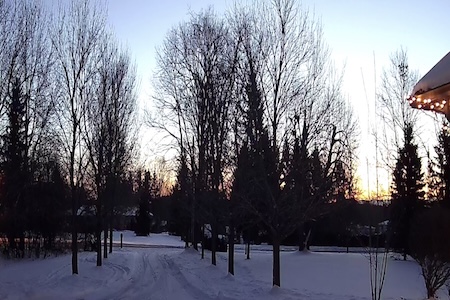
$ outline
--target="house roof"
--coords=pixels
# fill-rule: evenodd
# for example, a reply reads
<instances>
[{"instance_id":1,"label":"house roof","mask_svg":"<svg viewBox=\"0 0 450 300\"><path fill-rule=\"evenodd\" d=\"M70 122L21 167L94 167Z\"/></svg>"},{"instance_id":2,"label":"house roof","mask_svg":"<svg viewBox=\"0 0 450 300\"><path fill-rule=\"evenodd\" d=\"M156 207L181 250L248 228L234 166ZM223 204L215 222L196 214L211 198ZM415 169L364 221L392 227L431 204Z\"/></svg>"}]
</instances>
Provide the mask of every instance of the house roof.
<instances>
[{"instance_id":1,"label":"house roof","mask_svg":"<svg viewBox=\"0 0 450 300\"><path fill-rule=\"evenodd\" d=\"M412 94L412 96L415 96L423 94L432 90L435 90L441 87L450 83L450 51L426 74L420 79L414 87Z\"/></svg>"}]
</instances>

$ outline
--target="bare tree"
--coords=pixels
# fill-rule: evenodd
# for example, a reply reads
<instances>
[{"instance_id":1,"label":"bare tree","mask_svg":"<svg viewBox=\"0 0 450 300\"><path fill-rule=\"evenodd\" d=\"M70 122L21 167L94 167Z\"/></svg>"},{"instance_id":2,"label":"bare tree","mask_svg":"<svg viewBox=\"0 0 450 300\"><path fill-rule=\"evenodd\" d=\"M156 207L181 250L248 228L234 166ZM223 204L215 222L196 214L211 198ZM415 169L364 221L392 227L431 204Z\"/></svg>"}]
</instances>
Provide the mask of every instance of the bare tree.
<instances>
[{"instance_id":1,"label":"bare tree","mask_svg":"<svg viewBox=\"0 0 450 300\"><path fill-rule=\"evenodd\" d=\"M389 249L386 240L381 239L384 237L383 232L382 225L378 224L369 224L369 244L366 251L369 261L371 296L371 300L378 300L382 299L382 293L384 286L389 259Z\"/></svg>"},{"instance_id":2,"label":"bare tree","mask_svg":"<svg viewBox=\"0 0 450 300\"><path fill-rule=\"evenodd\" d=\"M99 60L98 70L96 77L94 89L90 104L86 108L83 132L84 141L88 151L90 177L95 187L94 194L96 198L97 221L97 264L101 266L101 243L98 242L101 237L101 231L104 230L104 241L103 256L107 259L107 238L110 234L110 252L112 252L112 228L115 191L120 180L125 174L126 169L130 163L134 144L133 135L136 105L135 86L135 71L131 64L127 53L118 49L109 36L105 34Z\"/></svg>"},{"instance_id":3,"label":"bare tree","mask_svg":"<svg viewBox=\"0 0 450 300\"><path fill-rule=\"evenodd\" d=\"M427 297L432 300L435 296L436 292L450 280L450 256L449 254L450 244L447 237L449 233L450 223L449 210L437 204L427 211L417 216L412 227L412 233L411 245L412 255L421 268L427 292Z\"/></svg>"},{"instance_id":4,"label":"bare tree","mask_svg":"<svg viewBox=\"0 0 450 300\"><path fill-rule=\"evenodd\" d=\"M397 151L402 147L403 141L403 134L408 124L415 124L418 120L417 110L412 109L406 100L410 94L414 86L418 79L418 73L410 68L406 49L401 48L390 55L390 63L388 67L383 69L380 88L376 98L378 116L382 122L382 131L386 133L380 137L380 157L382 161L390 170L394 169Z\"/></svg>"},{"instance_id":5,"label":"bare tree","mask_svg":"<svg viewBox=\"0 0 450 300\"><path fill-rule=\"evenodd\" d=\"M47 20L48 14L41 5L24 2L1 2L0 4L0 14L1 18L0 25L0 45L2 49L0 56L0 79L2 83L0 90L0 130L2 134L4 144L7 144L5 132L7 121L4 114L7 108L11 106L13 101L14 90L19 89L19 101L23 107L23 115L19 118L23 125L20 143L23 143L23 153L19 154L23 157L23 171L27 175L20 178L21 185L15 188L22 196L39 174L39 166L44 158L40 156L48 146L51 135L50 121L53 110L53 88L51 84L53 59L50 41L47 29ZM17 231L20 236L20 247L24 247L24 231L26 227L26 198L14 205L17 211L10 211L11 215L23 218ZM2 161L7 159L3 154ZM1 153L6 154L7 149Z\"/></svg>"},{"instance_id":6,"label":"bare tree","mask_svg":"<svg viewBox=\"0 0 450 300\"><path fill-rule=\"evenodd\" d=\"M241 106L243 110L249 109L247 101L260 95L264 110L262 124L245 133L248 145L254 143L252 139L258 138L255 132L264 137L262 127L268 126L267 142L260 141L262 149L266 142L272 146L262 152L272 153L261 162L259 173L269 175L265 178L255 178L253 184L264 191L257 202L242 196L241 201L246 202L247 208L270 230L273 244L273 284L280 286L280 261L279 246L283 239L297 229L303 222L323 214L323 204L333 200L328 196L338 167L344 167L349 175L354 171L352 161L356 146L357 126L350 107L342 96L341 87L342 75L336 73L329 59L329 52L323 41L321 24L308 11L300 9L295 1L274 1L269 5L262 4L249 14L238 8L231 21L238 24L235 30L241 34L241 72L242 88L240 94L248 96L243 98ZM288 189L288 179L283 172L283 153L287 153L285 160L290 161L289 153L295 141L308 157L315 153L317 165L316 169L321 178L320 188L311 197L301 197L297 189ZM297 175L292 181L301 182ZM242 91L254 91L252 95Z\"/></svg>"},{"instance_id":7,"label":"bare tree","mask_svg":"<svg viewBox=\"0 0 450 300\"><path fill-rule=\"evenodd\" d=\"M151 125L167 132L177 143L183 165L187 166L193 179L191 210L192 227L191 233L195 232L195 224L201 215L207 217L202 219L216 221L215 206L197 205L206 199L218 199L221 192L225 192L224 173L234 167L237 155L231 155L231 149L239 150L244 142L253 143L258 140L260 153L264 153L264 161L259 164L259 173L268 175L254 181L266 192L256 205L248 200L248 209L270 228L274 242L274 285L280 285L279 246L283 238L298 227L298 214L312 215L292 204L292 194L282 189L285 183L279 171L281 143L303 134L308 151L317 150L317 161L324 166L322 171L327 180L334 176L338 165L351 173L353 169L351 162L355 145L356 125L349 106L341 94L341 76L334 74L323 39L320 23L306 11L301 10L293 0L278 0L268 5L262 4L249 14L239 7L230 16L228 25L210 12L194 15L190 21L175 28L171 31L159 52L159 69L157 75L157 90L161 93L156 97L159 119L152 119ZM230 111L236 116L248 113L250 99L260 98L262 113L258 118L262 125L249 131L236 117L231 122ZM211 224L214 244L215 226ZM232 131L235 135L233 144L230 137ZM320 201L327 201L325 197L320 197Z\"/></svg>"},{"instance_id":8,"label":"bare tree","mask_svg":"<svg viewBox=\"0 0 450 300\"><path fill-rule=\"evenodd\" d=\"M110 241L109 248L110 253L112 252L113 226L114 208L118 199L115 196L119 184L125 177L127 169L131 167L135 157L135 152L137 141L137 136L138 128L136 123L137 119L136 71L135 66L131 63L130 54L124 50L120 50L113 64L112 85L112 100L110 106L110 112L107 119L108 136L107 151L107 164L109 175L107 179L107 189L109 212L108 211L109 234Z\"/></svg>"},{"instance_id":9,"label":"bare tree","mask_svg":"<svg viewBox=\"0 0 450 300\"><path fill-rule=\"evenodd\" d=\"M80 129L87 151L87 156L89 164L87 180L91 179L93 189L92 193L95 197L96 215L96 228L95 232L97 251L97 266L102 266L101 233L105 226L105 215L104 208L106 179L107 175L106 164L106 144L108 137L108 132L106 124L106 117L109 108L108 105L111 98L111 89L110 84L111 72L110 67L111 61L109 60L112 54L108 42L109 36L102 36L102 46L101 51L98 55L98 72L92 75L95 79L89 88L91 101L85 108L85 112L82 116L81 125L84 127ZM107 258L106 245L104 246L104 258ZM106 240L107 235L103 236Z\"/></svg>"},{"instance_id":10,"label":"bare tree","mask_svg":"<svg viewBox=\"0 0 450 300\"><path fill-rule=\"evenodd\" d=\"M10 2L0 1L0 45L2 50L0 53L0 76L1 82L7 82L8 77L10 76L10 72L8 70L13 56L11 55L14 51L14 32L13 28L15 23L15 14L16 10ZM0 99L3 101L0 101L0 117L4 118L5 111L7 108L6 101L7 91L8 89L6 85L2 84L0 87ZM4 130L4 126L2 123L2 133Z\"/></svg>"},{"instance_id":11,"label":"bare tree","mask_svg":"<svg viewBox=\"0 0 450 300\"><path fill-rule=\"evenodd\" d=\"M214 14L211 9L192 16L190 21L181 25L170 32L162 48L159 52L159 70L157 76L157 88L161 93L156 99L160 120L152 119L152 126L166 131L171 137L176 139L180 152L180 157L187 162L194 178L193 195L191 207L192 221L191 236L196 232L195 228L200 216L205 221L211 223L212 235L212 263L215 264L215 241L217 224L215 224L217 217L214 204L208 202L218 202L224 189L224 180L223 175L225 159L227 152L229 131L230 109L232 105L237 59L237 48L232 40L225 22ZM171 131L168 119L172 120L174 127L178 131ZM209 205L197 205L201 201ZM195 244L195 236L190 239Z\"/></svg>"},{"instance_id":12,"label":"bare tree","mask_svg":"<svg viewBox=\"0 0 450 300\"><path fill-rule=\"evenodd\" d=\"M3 83L0 89L0 118L2 114L2 106L8 103L7 99L11 94L12 85L18 80L26 101L26 142L27 154L29 162L36 162L39 158L36 154L41 147L50 127L49 124L53 110L54 102L53 95L52 74L51 70L54 62L48 31L48 25L47 21L48 15L41 6L29 3L17 2L11 3L1 2L0 11L3 15L0 30L4 30L0 39L2 47L0 62L0 77Z\"/></svg>"},{"instance_id":13,"label":"bare tree","mask_svg":"<svg viewBox=\"0 0 450 300\"><path fill-rule=\"evenodd\" d=\"M56 58L56 70L55 79L59 88L58 118L59 128L58 132L60 145L64 154L64 160L68 175L71 192L72 214L72 274L78 274L77 213L79 204L77 192L83 183L83 177L86 164L86 154L82 139L82 123L88 102L88 98L98 63L97 51L105 26L105 17L100 6L88 0L79 2L73 2L65 6L61 6L58 14L53 21L51 29L51 39Z\"/></svg>"},{"instance_id":14,"label":"bare tree","mask_svg":"<svg viewBox=\"0 0 450 300\"><path fill-rule=\"evenodd\" d=\"M323 68L323 61L327 55L327 49L323 46L321 24L306 10L301 9L296 1L286 0L277 0L266 6L261 4L259 18L255 30L258 36L264 36L264 41L262 47L264 61L259 76L263 97L265 103L267 119L270 125L272 142L278 149L289 131L287 121L292 116L291 112L301 106L305 106L306 95L310 99L314 99L314 95L308 95L315 91L319 91L319 77Z\"/></svg>"}]
</instances>

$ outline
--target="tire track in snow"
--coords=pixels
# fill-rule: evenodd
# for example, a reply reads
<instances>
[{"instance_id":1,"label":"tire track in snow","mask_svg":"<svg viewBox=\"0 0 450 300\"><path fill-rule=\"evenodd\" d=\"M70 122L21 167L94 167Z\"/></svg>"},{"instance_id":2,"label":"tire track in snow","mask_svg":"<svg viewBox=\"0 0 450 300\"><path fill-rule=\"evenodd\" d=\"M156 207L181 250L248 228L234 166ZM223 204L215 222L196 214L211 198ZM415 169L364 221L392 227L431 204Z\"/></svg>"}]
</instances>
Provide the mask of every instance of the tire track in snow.
<instances>
[{"instance_id":1,"label":"tire track in snow","mask_svg":"<svg viewBox=\"0 0 450 300\"><path fill-rule=\"evenodd\" d=\"M146 251L144 250L137 252L140 257L139 262L126 285L118 291L102 299L115 299L119 300L126 299L136 299L167 300L178 299L189 300L199 299L204 300L213 299L217 299L217 292L208 288L208 283L204 281L201 277L180 267L167 252L175 252L179 255L179 251L175 251L166 249L154 249L157 251ZM190 276L187 279L186 275Z\"/></svg>"},{"instance_id":2,"label":"tire track in snow","mask_svg":"<svg viewBox=\"0 0 450 300\"><path fill-rule=\"evenodd\" d=\"M213 296L211 293L207 293L205 290L209 286L201 277L194 273L189 273L194 276L196 280L200 280L202 288L198 288L199 284L194 284L183 274L187 270L183 270L180 266L176 264L172 258L167 255L160 256L160 261L164 268L177 282L183 289L186 292L185 295L190 295L194 299L217 299L217 293L212 292Z\"/></svg>"},{"instance_id":3,"label":"tire track in snow","mask_svg":"<svg viewBox=\"0 0 450 300\"><path fill-rule=\"evenodd\" d=\"M121 288L120 290L104 299L144 299L160 299L158 298L152 297L152 292L159 287L155 284L161 282L161 278L164 274L158 270L162 268L156 258L159 251L155 251L141 250L143 251L135 252L139 258L134 268L126 285Z\"/></svg>"}]
</instances>

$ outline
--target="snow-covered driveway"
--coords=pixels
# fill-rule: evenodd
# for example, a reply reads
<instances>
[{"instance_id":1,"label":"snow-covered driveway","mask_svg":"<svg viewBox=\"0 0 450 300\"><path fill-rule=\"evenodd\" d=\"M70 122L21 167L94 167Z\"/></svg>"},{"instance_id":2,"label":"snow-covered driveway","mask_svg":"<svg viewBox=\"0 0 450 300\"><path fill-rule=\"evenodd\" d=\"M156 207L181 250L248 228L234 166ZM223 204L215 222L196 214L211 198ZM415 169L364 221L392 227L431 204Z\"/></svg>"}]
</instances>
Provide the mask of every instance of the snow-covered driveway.
<instances>
[{"instance_id":1,"label":"snow-covered driveway","mask_svg":"<svg viewBox=\"0 0 450 300\"><path fill-rule=\"evenodd\" d=\"M7 262L2 265L0 271L0 299L138 299L210 299L216 295L208 293L208 288L206 284L203 290L191 285L184 276L186 272L178 263L174 262L174 256L182 256L179 249L147 248L125 248L115 250L109 258L105 260L102 267L97 267L95 253L80 253L79 260L79 275L71 275L70 256L64 256L42 260L11 262Z\"/></svg>"}]
</instances>

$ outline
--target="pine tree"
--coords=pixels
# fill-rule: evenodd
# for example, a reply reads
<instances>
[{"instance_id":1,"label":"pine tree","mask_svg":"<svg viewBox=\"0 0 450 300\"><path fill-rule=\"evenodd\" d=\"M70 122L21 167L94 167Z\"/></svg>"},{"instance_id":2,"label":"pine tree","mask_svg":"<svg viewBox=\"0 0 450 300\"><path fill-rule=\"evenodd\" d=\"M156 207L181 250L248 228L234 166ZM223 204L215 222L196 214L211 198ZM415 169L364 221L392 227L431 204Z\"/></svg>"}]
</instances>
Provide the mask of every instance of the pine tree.
<instances>
[{"instance_id":1,"label":"pine tree","mask_svg":"<svg viewBox=\"0 0 450 300\"><path fill-rule=\"evenodd\" d=\"M177 172L176 182L172 190L171 199L171 204L170 213L171 215L169 223L169 231L181 236L185 242L185 247L189 246L190 239L191 235L189 234L190 226L190 204L192 191L191 188L189 174L189 170L184 158L180 158L180 165Z\"/></svg>"},{"instance_id":2,"label":"pine tree","mask_svg":"<svg viewBox=\"0 0 450 300\"><path fill-rule=\"evenodd\" d=\"M414 142L413 135L413 129L412 124L408 124L404 132L404 146L399 151L395 168L393 174L393 178L391 212L391 246L395 249L402 252L405 260L407 254L410 254L409 244L411 224L413 217L417 211L424 197L423 186L424 188L423 177L421 170L421 161L418 155L417 146Z\"/></svg>"},{"instance_id":3,"label":"pine tree","mask_svg":"<svg viewBox=\"0 0 450 300\"><path fill-rule=\"evenodd\" d=\"M312 184L310 160L308 156L308 152L305 144L303 138L301 139L296 135L294 139L294 144L291 157L292 157L285 181L286 185L283 190L291 195L290 197L297 207L300 207L312 198ZM306 238L305 229L305 224L299 223L297 234L299 238L298 241L299 251L304 250ZM302 214L305 212L301 211L298 213Z\"/></svg>"},{"instance_id":4,"label":"pine tree","mask_svg":"<svg viewBox=\"0 0 450 300\"><path fill-rule=\"evenodd\" d=\"M438 184L434 187L438 189L435 193L437 193L438 199L442 201L443 206L450 208L450 134L444 123L443 129L438 136L438 144L435 148L437 155L437 159L436 164L437 170L436 172Z\"/></svg>"},{"instance_id":5,"label":"pine tree","mask_svg":"<svg viewBox=\"0 0 450 300\"><path fill-rule=\"evenodd\" d=\"M15 238L20 238L20 243L19 247L23 256L24 244L24 233L26 221L26 190L29 185L30 178L30 174L28 166L28 160L26 140L27 136L25 114L26 116L26 97L22 94L19 79L16 79L12 87L8 111L8 122L7 131L3 138L4 143L3 160L3 165L4 179L2 188L3 192L3 207L6 220L6 228L10 249L16 249Z\"/></svg>"},{"instance_id":6,"label":"pine tree","mask_svg":"<svg viewBox=\"0 0 450 300\"><path fill-rule=\"evenodd\" d=\"M57 235L63 232L64 228L64 220L66 212L70 209L70 205L68 202L68 188L64 181L58 164L54 162L49 162L48 167L51 173L48 181L42 181L34 182L31 187L31 191L34 201L31 201L28 205L33 213L28 216L29 229L40 236L44 239L44 248L48 251L54 250L54 241ZM39 251L35 254L39 255Z\"/></svg>"},{"instance_id":7,"label":"pine tree","mask_svg":"<svg viewBox=\"0 0 450 300\"><path fill-rule=\"evenodd\" d=\"M150 183L151 177L149 171L146 171L144 175L144 180L141 184L139 194L140 192L139 208L137 213L135 234L139 236L145 236L149 235L150 231L152 218L151 217L151 206Z\"/></svg>"}]
</instances>

